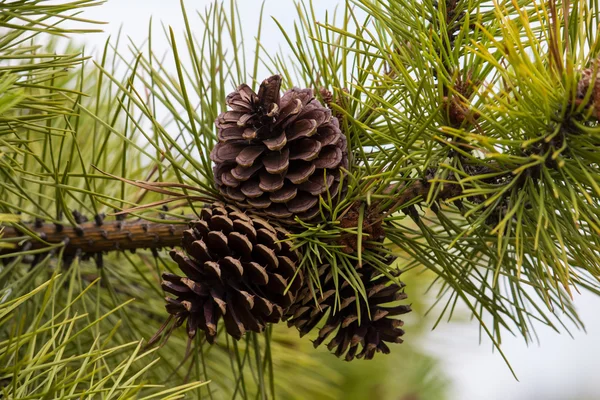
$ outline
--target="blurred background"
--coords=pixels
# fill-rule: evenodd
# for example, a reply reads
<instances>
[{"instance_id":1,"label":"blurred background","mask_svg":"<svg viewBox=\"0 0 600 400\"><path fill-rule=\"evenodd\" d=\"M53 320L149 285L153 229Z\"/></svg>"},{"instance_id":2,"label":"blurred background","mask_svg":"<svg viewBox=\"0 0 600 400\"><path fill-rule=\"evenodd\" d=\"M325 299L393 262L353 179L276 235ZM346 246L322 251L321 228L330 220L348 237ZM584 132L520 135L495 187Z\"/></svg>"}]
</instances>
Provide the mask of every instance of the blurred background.
<instances>
[{"instance_id":1,"label":"blurred background","mask_svg":"<svg viewBox=\"0 0 600 400\"><path fill-rule=\"evenodd\" d=\"M442 398L468 400L475 399L510 399L585 400L600 399L600 298L584 294L577 295L576 302L587 332L572 331L572 337L566 333L558 334L547 327L539 326L537 332L539 343L527 346L520 337L503 336L502 349L518 379L516 380L500 354L493 350L490 340L479 332L479 324L458 318L450 323L443 321L433 332L434 318L425 316L429 299L424 294L427 277L408 277L403 279L409 283L407 291L416 311L406 323L407 336L403 349L387 358L381 357L373 361L347 364L322 351L323 363L334 363L345 381L345 393L340 393L340 398L384 398L409 400ZM183 30L179 0L109 0L105 5L86 11L83 17L106 22L103 33L85 35L77 40L86 46L86 54L98 56L108 38L120 37L119 49L127 50L130 43L141 44L147 39L150 19L154 33L153 47L159 57L169 49L163 30L170 25L177 34ZM265 0L262 45L266 49L291 54L274 19L286 30L293 31L297 16L293 0ZM256 34L262 3L257 0L240 0L238 4L245 38L249 44ZM340 0L319 0L314 2L315 13L320 18L333 15ZM196 10L203 11L213 0L185 0L185 5L190 15ZM267 69L262 65L258 76L267 76ZM370 383L357 385L357 380Z\"/></svg>"}]
</instances>

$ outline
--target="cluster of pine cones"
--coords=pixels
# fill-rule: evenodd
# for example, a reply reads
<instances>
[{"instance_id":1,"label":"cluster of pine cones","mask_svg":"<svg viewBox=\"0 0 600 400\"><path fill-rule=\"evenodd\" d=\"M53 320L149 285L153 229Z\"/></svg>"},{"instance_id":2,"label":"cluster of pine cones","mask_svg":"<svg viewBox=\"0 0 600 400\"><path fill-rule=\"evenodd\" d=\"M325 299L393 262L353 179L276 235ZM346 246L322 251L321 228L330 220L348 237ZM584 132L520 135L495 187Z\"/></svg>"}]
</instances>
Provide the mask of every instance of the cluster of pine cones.
<instances>
[{"instance_id":1,"label":"cluster of pine cones","mask_svg":"<svg viewBox=\"0 0 600 400\"><path fill-rule=\"evenodd\" d=\"M216 186L225 201L204 206L199 217L184 233L181 250L171 250L171 256L185 276L163 273L162 288L172 296L166 298L173 329L184 324L191 340L201 329L209 343L214 343L220 328L219 321L223 320L222 329L238 340L248 331L261 332L267 323L276 323L283 320L297 328L303 337L324 321L313 344L316 348L330 336L327 347L337 355L349 361L355 358L371 359L376 352L389 353L388 343L402 343L402 321L391 317L410 312L410 306L397 303L406 298L402 284L383 275L372 265L355 266L368 296L368 306L346 281L335 284L331 267L323 264L318 272L321 287L317 290L298 266L301 249L294 249L283 226L290 230L301 230L299 222L321 221L328 217L322 213L321 200L340 198L345 192L342 176L349 168L346 137L332 111L314 96L313 90L293 88L280 95L282 77L275 75L263 81L257 94L248 85L242 85L227 97L228 110L217 117L218 142L211 153ZM387 258L388 265L394 258Z\"/></svg>"}]
</instances>

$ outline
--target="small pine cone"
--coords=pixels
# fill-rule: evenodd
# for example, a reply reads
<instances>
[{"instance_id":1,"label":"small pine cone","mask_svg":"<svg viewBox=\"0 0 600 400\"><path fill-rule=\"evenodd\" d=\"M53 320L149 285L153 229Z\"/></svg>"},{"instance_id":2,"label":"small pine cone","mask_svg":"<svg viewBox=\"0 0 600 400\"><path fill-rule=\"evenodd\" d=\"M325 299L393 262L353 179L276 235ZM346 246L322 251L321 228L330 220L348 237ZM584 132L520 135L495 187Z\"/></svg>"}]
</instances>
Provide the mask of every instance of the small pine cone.
<instances>
[{"instance_id":1,"label":"small pine cone","mask_svg":"<svg viewBox=\"0 0 600 400\"><path fill-rule=\"evenodd\" d=\"M333 101L333 94L331 91L324 87L319 88L319 92L326 106L330 107L330 105Z\"/></svg>"},{"instance_id":2,"label":"small pine cone","mask_svg":"<svg viewBox=\"0 0 600 400\"><path fill-rule=\"evenodd\" d=\"M372 359L377 351L388 355L390 350L386 343L402 343L401 336L405 333L401 328L403 321L389 317L405 314L411 311L410 305L384 305L408 298L403 290L404 284L400 285L377 272L372 266L364 265L358 271L367 292L369 312L363 301L358 310L356 300L356 291L345 281L339 286L340 303L336 305L336 291L330 266L325 264L318 270L322 291L317 296L318 304L316 304L312 290L308 285L299 293L297 301L288 311L285 317L288 321L288 326L295 326L299 331L301 337L310 332L322 319L326 317L325 325L319 330L318 336L313 342L315 348L325 341L334 331L338 330L326 347L338 357L345 355L345 360L350 361L356 358ZM363 347L359 353L359 343Z\"/></svg>"},{"instance_id":3,"label":"small pine cone","mask_svg":"<svg viewBox=\"0 0 600 400\"><path fill-rule=\"evenodd\" d=\"M214 165L215 183L222 195L244 208L252 209L257 213L275 218L284 223L292 223L296 215L305 222L319 214L319 198L328 192L334 199L340 189L341 168L348 168L348 158L346 140L340 129L338 120L315 98L312 90L295 88L287 91L280 98L281 76L275 75L262 82L258 95L247 85L242 85L227 97L227 102L231 110L223 113L217 118L218 142L210 155Z\"/></svg>"},{"instance_id":4,"label":"small pine cone","mask_svg":"<svg viewBox=\"0 0 600 400\"><path fill-rule=\"evenodd\" d=\"M335 103L340 108L344 109L346 105L345 104L346 102L343 97L338 95L337 99L334 102L334 97L332 92L326 88L322 87L318 90L326 106L331 109L333 114L334 118L337 118L339 123L343 122L345 118L345 114L333 109L335 108L331 105ZM346 88L342 88L342 92L348 95L350 91Z\"/></svg>"},{"instance_id":5,"label":"small pine cone","mask_svg":"<svg viewBox=\"0 0 600 400\"><path fill-rule=\"evenodd\" d=\"M592 106L592 116L597 119L600 119L600 67L596 65L581 71L581 77L577 85L577 94L576 105L583 101L591 85L591 96L586 105L586 107ZM596 73L594 76L594 69L596 69Z\"/></svg>"},{"instance_id":6,"label":"small pine cone","mask_svg":"<svg viewBox=\"0 0 600 400\"><path fill-rule=\"evenodd\" d=\"M268 322L275 323L280 321L287 308L293 303L302 284L302 276L296 266L298 256L286 239L286 232L257 217L247 215L236 208L217 203L201 210L201 219L190 224L190 229L184 232L182 243L183 251L171 250L171 256L178 264L185 276L163 273L162 288L177 297L167 297L166 309L175 319L175 326L181 326L187 319L187 333L190 338L194 337L198 329L203 330L209 343L214 343L219 319L223 317L227 333L239 340L246 331L261 332Z\"/></svg>"}]
</instances>

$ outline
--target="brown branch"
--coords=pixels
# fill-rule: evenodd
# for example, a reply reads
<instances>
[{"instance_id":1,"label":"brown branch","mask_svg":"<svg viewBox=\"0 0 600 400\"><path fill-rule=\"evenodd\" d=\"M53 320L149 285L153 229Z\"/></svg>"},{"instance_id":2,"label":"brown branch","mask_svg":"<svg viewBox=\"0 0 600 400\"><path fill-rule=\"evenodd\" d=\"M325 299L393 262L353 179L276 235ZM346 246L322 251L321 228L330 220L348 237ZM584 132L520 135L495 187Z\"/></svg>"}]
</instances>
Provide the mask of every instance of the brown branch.
<instances>
[{"instance_id":1,"label":"brown branch","mask_svg":"<svg viewBox=\"0 0 600 400\"><path fill-rule=\"evenodd\" d=\"M431 183L419 180L411 182L409 185L402 183L392 185L383 192L388 195L398 191L399 193L393 204L386 209L396 210L403 205L411 202L415 199L420 197L424 199L427 197L431 188ZM440 191L435 198L437 200L445 200L460 195L462 189L458 182L444 182L444 187ZM386 210L378 210L381 212Z\"/></svg>"},{"instance_id":2,"label":"brown branch","mask_svg":"<svg viewBox=\"0 0 600 400\"><path fill-rule=\"evenodd\" d=\"M80 252L84 254L91 254L117 250L153 249L180 245L184 230L188 229L187 224L164 222L157 223L143 220L129 221L117 221L105 222L100 227L94 222L82 223L78 227L64 226L46 223L37 227L28 224L26 228L38 234L40 241L30 237L17 227L8 227L4 230L2 239L13 239L17 243L19 238L23 239L22 244L15 249L0 249L0 255L19 251L23 249L34 250L48 248L46 243L55 244L65 243L64 253L70 255Z\"/></svg>"},{"instance_id":3,"label":"brown branch","mask_svg":"<svg viewBox=\"0 0 600 400\"><path fill-rule=\"evenodd\" d=\"M116 220L99 225L94 222L83 223L76 227L68 226L62 226L48 223L37 226L33 224L26 224L26 229L37 233L40 240L28 236L23 229L16 227L5 228L2 239L21 244L13 249L0 249L0 256L24 250L35 250L47 248L47 243L54 244L65 243L64 255L73 255L79 252L83 254L93 254L118 250L155 249L180 245L183 233L188 228L187 224L166 221L162 222L152 222L143 220L129 221ZM378 209L376 204L372 210L367 210L367 217L364 222L364 231L373 236L373 240L379 240L382 233L380 226L384 215L390 211L394 211L418 198L425 199L428 195L432 184L424 180L416 180L408 184L402 182L389 186L383 193L387 194L398 193L392 205L383 210ZM443 183L443 188L436 194L436 200L444 200L461 195L462 189L458 182L447 181ZM351 215L341 215L342 223L344 227L356 226L359 213L355 212ZM488 167L478 173L487 173L495 170Z\"/></svg>"},{"instance_id":4,"label":"brown branch","mask_svg":"<svg viewBox=\"0 0 600 400\"><path fill-rule=\"evenodd\" d=\"M394 193L398 193L392 206L386 208L388 210L378 210L381 212L389 210L396 210L403 205L411 202L415 199L419 197L426 199L433 184L428 180L423 179L419 180L415 180L409 183L401 182L391 185L382 192L386 195L390 195ZM443 182L436 183L437 186L442 185L442 187L435 196L434 200L445 200L462 195L462 185L454 178L449 178ZM488 165L479 167L479 169L470 173L472 176L484 174L488 174L498 172L502 172L494 162ZM511 175L511 171L505 171L500 175L490 178L482 179L482 182L493 183L498 179L503 179L507 175ZM476 197L479 195L474 195L471 197Z\"/></svg>"}]
</instances>

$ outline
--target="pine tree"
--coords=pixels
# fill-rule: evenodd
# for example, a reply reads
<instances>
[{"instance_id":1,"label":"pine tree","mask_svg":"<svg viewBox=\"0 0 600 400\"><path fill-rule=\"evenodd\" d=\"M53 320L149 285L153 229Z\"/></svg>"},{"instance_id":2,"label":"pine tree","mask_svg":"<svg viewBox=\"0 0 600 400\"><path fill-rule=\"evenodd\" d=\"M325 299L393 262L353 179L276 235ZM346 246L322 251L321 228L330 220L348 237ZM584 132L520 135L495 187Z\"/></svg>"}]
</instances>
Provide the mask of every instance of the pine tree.
<instances>
[{"instance_id":1,"label":"pine tree","mask_svg":"<svg viewBox=\"0 0 600 400\"><path fill-rule=\"evenodd\" d=\"M234 3L212 5L194 22L182 6L184 41L168 30L175 75L168 73L167 62L153 51L151 33L146 43L130 45L129 51L109 41L98 58L70 45L64 50L54 38L101 30L78 13L102 3L100 0L42 2L36 0L11 0L0 4L0 394L5 398L179 398L185 393L199 398L338 398L344 396L344 375L356 396L382 377L367 374L400 353L414 362L406 364L406 388L394 386L391 398L442 398L445 388L443 378L429 380L436 363L409 346L423 324L436 324L466 308L502 355L502 334L513 333L530 342L541 324L560 329L583 328L574 306L574 293L584 290L600 295L600 95L597 3L361 0L346 3L339 14L317 21L312 2L297 3L298 23L293 33L280 27L292 57L261 47L261 20L256 39L239 37L241 20ZM432 301L438 322L401 316ZM321 344L350 363L342 368L333 355L311 349ZM271 71L271 76L258 76L259 64ZM82 25L76 29L63 29L65 20ZM434 277L425 282L416 278L424 271ZM255 53L248 64L243 55L246 49ZM435 290L412 290L430 284Z\"/></svg>"}]
</instances>

